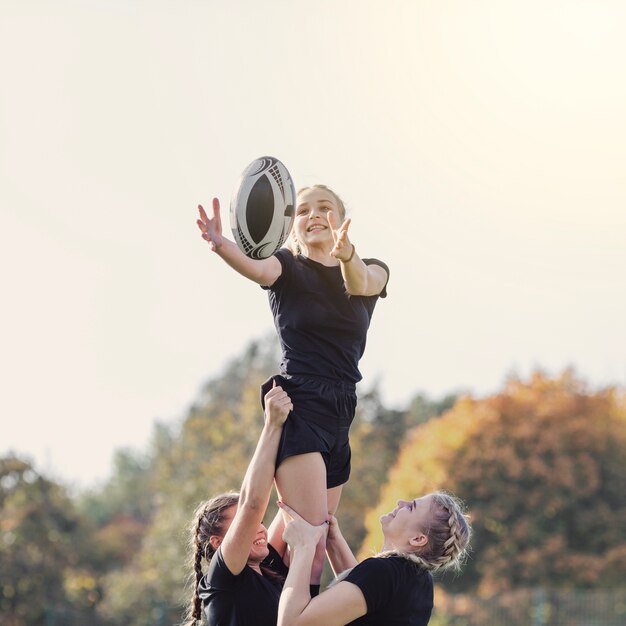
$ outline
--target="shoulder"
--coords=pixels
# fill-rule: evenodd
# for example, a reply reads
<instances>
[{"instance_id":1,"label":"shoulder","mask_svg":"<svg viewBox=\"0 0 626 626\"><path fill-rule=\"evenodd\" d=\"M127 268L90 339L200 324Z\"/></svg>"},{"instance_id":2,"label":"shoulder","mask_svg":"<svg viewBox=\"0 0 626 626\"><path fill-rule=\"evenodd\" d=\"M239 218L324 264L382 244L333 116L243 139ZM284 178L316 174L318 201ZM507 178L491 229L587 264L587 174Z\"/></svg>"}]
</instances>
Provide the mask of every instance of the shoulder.
<instances>
[{"instance_id":1,"label":"shoulder","mask_svg":"<svg viewBox=\"0 0 626 626\"><path fill-rule=\"evenodd\" d=\"M390 271L388 265L384 262L378 259L374 258L363 258L362 260L367 266L376 265L382 268L387 274L389 276Z\"/></svg>"},{"instance_id":2,"label":"shoulder","mask_svg":"<svg viewBox=\"0 0 626 626\"><path fill-rule=\"evenodd\" d=\"M295 262L295 258L292 252L287 248L279 248L273 255L264 260L267 262L270 261L276 265L276 267L273 272L273 277L265 283L259 283L262 289L273 291L275 287L279 286L291 273Z\"/></svg>"},{"instance_id":3,"label":"shoulder","mask_svg":"<svg viewBox=\"0 0 626 626\"><path fill-rule=\"evenodd\" d=\"M384 286L380 292L379 297L384 298L387 296L386 288L389 280L390 274L389 268L386 263L378 259L374 258L365 258L361 260L368 268L374 266L380 268L384 271L385 275Z\"/></svg>"},{"instance_id":4,"label":"shoulder","mask_svg":"<svg viewBox=\"0 0 626 626\"><path fill-rule=\"evenodd\" d=\"M246 575L247 567L244 566L243 570L238 574L233 574L229 569L225 562L221 551L221 545L211 559L206 575L202 578L199 589L200 595L202 598L202 590L206 593L216 589L225 590L230 588L237 583L240 579Z\"/></svg>"},{"instance_id":5,"label":"shoulder","mask_svg":"<svg viewBox=\"0 0 626 626\"><path fill-rule=\"evenodd\" d=\"M297 262L298 257L291 252L288 248L284 247L275 252L274 256L280 263L284 271L289 268L294 266Z\"/></svg>"},{"instance_id":6,"label":"shoulder","mask_svg":"<svg viewBox=\"0 0 626 626\"><path fill-rule=\"evenodd\" d=\"M397 569L396 564L390 561L392 558L371 557L366 559L355 566L349 574L347 575L346 580L362 579L362 578L375 577Z\"/></svg>"},{"instance_id":7,"label":"shoulder","mask_svg":"<svg viewBox=\"0 0 626 626\"><path fill-rule=\"evenodd\" d=\"M404 558L396 556L388 557L372 557L360 563L346 576L345 580L359 586L365 593L372 592L379 594L394 594L407 585L411 587L424 585L432 587L432 578L429 572L419 569L416 565Z\"/></svg>"}]
</instances>

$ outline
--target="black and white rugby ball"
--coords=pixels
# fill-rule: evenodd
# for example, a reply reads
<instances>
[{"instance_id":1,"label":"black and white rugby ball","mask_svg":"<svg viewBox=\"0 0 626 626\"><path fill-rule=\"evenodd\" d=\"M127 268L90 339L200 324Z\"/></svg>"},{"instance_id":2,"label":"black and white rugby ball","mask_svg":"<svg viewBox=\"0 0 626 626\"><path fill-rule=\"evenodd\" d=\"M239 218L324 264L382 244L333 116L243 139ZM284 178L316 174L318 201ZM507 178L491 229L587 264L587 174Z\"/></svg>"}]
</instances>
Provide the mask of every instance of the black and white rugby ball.
<instances>
[{"instance_id":1,"label":"black and white rugby ball","mask_svg":"<svg viewBox=\"0 0 626 626\"><path fill-rule=\"evenodd\" d=\"M234 238L239 248L249 257L256 259L269 258L281 247L288 235L294 219L295 189L290 175L283 163L274 157L264 156L253 161L243 172L236 186L230 205L230 221Z\"/></svg>"}]
</instances>

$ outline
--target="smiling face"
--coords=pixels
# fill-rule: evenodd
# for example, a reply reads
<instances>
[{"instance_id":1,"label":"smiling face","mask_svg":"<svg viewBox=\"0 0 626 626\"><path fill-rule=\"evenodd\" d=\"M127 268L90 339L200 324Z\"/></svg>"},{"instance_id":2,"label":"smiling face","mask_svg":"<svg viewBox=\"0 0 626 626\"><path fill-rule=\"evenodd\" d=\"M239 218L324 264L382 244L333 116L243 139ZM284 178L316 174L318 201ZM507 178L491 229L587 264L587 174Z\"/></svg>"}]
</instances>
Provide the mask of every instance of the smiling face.
<instances>
[{"instance_id":1,"label":"smiling face","mask_svg":"<svg viewBox=\"0 0 626 626\"><path fill-rule=\"evenodd\" d=\"M334 243L328 219L328 214L333 212L334 222L338 228L345 216L343 209L334 193L328 189L319 187L310 187L301 191L297 197L296 212L292 232L302 251L306 256L312 248L332 248Z\"/></svg>"},{"instance_id":2,"label":"smiling face","mask_svg":"<svg viewBox=\"0 0 626 626\"><path fill-rule=\"evenodd\" d=\"M395 509L380 518L381 525L386 542L390 542L397 548L408 551L416 551L428 541L427 537L432 518L432 494L411 501L399 500Z\"/></svg>"},{"instance_id":3,"label":"smiling face","mask_svg":"<svg viewBox=\"0 0 626 626\"><path fill-rule=\"evenodd\" d=\"M250 550L248 558L248 563L259 563L265 559L269 554L269 550L267 546L267 528L262 524L260 524ZM233 505L224 511L223 516L223 533L219 540L213 543L216 549L222 541L232 522L237 510L237 505Z\"/></svg>"}]
</instances>

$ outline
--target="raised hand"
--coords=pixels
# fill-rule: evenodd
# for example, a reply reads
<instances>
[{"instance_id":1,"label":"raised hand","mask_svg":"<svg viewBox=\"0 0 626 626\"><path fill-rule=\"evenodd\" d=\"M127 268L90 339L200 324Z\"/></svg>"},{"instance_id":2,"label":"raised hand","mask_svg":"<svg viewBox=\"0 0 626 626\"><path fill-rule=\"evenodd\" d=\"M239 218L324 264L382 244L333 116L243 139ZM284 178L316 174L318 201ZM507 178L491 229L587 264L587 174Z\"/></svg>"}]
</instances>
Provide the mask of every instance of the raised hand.
<instances>
[{"instance_id":1,"label":"raised hand","mask_svg":"<svg viewBox=\"0 0 626 626\"><path fill-rule=\"evenodd\" d=\"M328 521L323 522L321 525L316 526L312 525L305 520L295 511L282 501L278 501L278 505L286 519L286 525L283 534L283 539L292 549L303 546L316 546L320 540L328 531Z\"/></svg>"},{"instance_id":2,"label":"raised hand","mask_svg":"<svg viewBox=\"0 0 626 626\"><path fill-rule=\"evenodd\" d=\"M334 243L334 247L329 254L341 261L346 261L351 257L353 246L348 237L348 229L351 222L350 218L345 219L338 229L333 212L329 212L327 217Z\"/></svg>"},{"instance_id":3,"label":"raised hand","mask_svg":"<svg viewBox=\"0 0 626 626\"><path fill-rule=\"evenodd\" d=\"M209 243L212 251L217 251L223 245L222 229L220 213L220 204L218 198L213 198L212 204L213 212L213 217L209 218L201 205L198 206L200 217L196 222L202 234L202 238Z\"/></svg>"},{"instance_id":4,"label":"raised hand","mask_svg":"<svg viewBox=\"0 0 626 626\"><path fill-rule=\"evenodd\" d=\"M286 420L289 414L293 409L293 405L289 396L279 385L278 387L273 379L273 386L266 394L264 399L265 405L265 417L268 423L277 426L282 426Z\"/></svg>"}]
</instances>

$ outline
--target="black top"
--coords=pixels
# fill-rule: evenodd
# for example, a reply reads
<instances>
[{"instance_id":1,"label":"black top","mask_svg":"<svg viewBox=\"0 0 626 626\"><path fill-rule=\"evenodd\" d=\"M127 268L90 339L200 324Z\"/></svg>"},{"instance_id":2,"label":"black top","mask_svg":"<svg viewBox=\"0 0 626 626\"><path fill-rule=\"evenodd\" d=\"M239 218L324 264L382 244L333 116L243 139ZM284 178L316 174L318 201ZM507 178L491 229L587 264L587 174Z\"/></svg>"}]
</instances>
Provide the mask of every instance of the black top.
<instances>
[{"instance_id":1,"label":"black top","mask_svg":"<svg viewBox=\"0 0 626 626\"><path fill-rule=\"evenodd\" d=\"M358 586L364 595L367 606L367 614L351 622L350 625L359 626L424 626L428 624L433 606L433 581L430 573L403 557L393 556L387 557L369 558L357 565L348 575L345 580Z\"/></svg>"},{"instance_id":2,"label":"black top","mask_svg":"<svg viewBox=\"0 0 626 626\"><path fill-rule=\"evenodd\" d=\"M262 576L250 567L246 565L237 577L229 571L223 559L220 547L212 558L207 573L200 581L198 591L203 604L209 626L276 626L280 594L288 570L277 551L268 543L270 554L262 563L262 567L266 567L281 576L281 580L274 580L267 576Z\"/></svg>"},{"instance_id":3,"label":"black top","mask_svg":"<svg viewBox=\"0 0 626 626\"><path fill-rule=\"evenodd\" d=\"M295 256L285 247L275 253L282 267L282 273L272 286L263 288L267 290L270 304L282 349L281 374L288 376L311 376L327 378L355 384L362 378L358 368L358 363L365 349L366 335L378 296L352 296L347 294L340 266L329 267L300 255ZM364 263L380 265L389 274L389 268L382 262L375 259L363 259ZM387 297L385 285L379 297Z\"/></svg>"}]
</instances>

